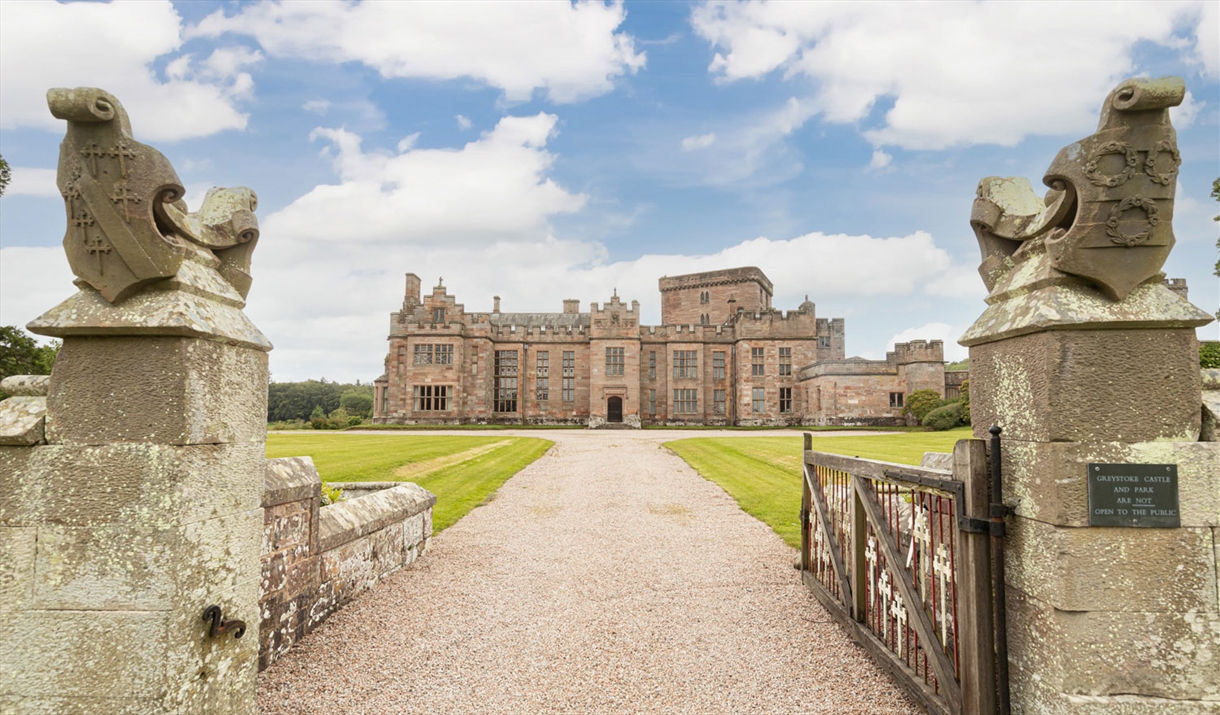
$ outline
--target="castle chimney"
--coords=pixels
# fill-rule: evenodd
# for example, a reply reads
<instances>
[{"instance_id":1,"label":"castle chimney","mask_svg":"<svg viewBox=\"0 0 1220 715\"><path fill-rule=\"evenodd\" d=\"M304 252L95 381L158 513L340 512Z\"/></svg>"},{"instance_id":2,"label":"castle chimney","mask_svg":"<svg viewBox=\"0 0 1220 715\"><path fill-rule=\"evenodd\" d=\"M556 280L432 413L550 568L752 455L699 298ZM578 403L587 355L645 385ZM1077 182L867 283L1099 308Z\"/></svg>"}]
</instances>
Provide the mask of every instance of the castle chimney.
<instances>
[{"instance_id":1,"label":"castle chimney","mask_svg":"<svg viewBox=\"0 0 1220 715\"><path fill-rule=\"evenodd\" d=\"M495 314L500 314L500 300L501 300L500 296L494 296L493 299L494 303L493 312Z\"/></svg>"},{"instance_id":2,"label":"castle chimney","mask_svg":"<svg viewBox=\"0 0 1220 715\"><path fill-rule=\"evenodd\" d=\"M580 301L577 299L565 299L563 302L563 314L575 314L579 313L579 305Z\"/></svg>"},{"instance_id":3,"label":"castle chimney","mask_svg":"<svg viewBox=\"0 0 1220 715\"><path fill-rule=\"evenodd\" d=\"M406 273L405 279L404 306L415 306L421 304L421 289L422 283L420 277L413 273Z\"/></svg>"}]
</instances>

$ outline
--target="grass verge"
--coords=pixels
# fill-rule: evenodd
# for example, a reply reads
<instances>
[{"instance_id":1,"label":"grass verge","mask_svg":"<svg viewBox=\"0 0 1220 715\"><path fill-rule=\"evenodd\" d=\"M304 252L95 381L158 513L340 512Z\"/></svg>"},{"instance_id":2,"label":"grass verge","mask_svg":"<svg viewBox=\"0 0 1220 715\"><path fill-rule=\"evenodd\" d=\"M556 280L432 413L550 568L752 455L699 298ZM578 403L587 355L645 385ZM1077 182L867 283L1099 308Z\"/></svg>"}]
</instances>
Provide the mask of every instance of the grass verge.
<instances>
[{"instance_id":1,"label":"grass verge","mask_svg":"<svg viewBox=\"0 0 1220 715\"><path fill-rule=\"evenodd\" d=\"M476 431L512 430L583 430L587 428L583 425L533 425L525 424L493 423L491 424L364 424L348 427L341 431L416 431L435 430Z\"/></svg>"},{"instance_id":2,"label":"grass verge","mask_svg":"<svg viewBox=\"0 0 1220 715\"><path fill-rule=\"evenodd\" d=\"M710 431L714 430L725 431L776 431L827 432L836 431L857 432L861 431L876 432L928 432L929 428L921 426L842 426L838 425L794 426L757 425L749 426L716 425L646 425L642 428L647 430Z\"/></svg>"},{"instance_id":3,"label":"grass verge","mask_svg":"<svg viewBox=\"0 0 1220 715\"><path fill-rule=\"evenodd\" d=\"M268 434L267 441L267 457L310 456L324 481L399 481L394 472L405 466L433 461L445 465L438 469L414 475L409 479L437 495L437 502L433 512L434 533L439 533L476 507L490 500L505 481L546 452L554 442L538 438L487 436L385 436L317 432L309 434ZM469 451L473 457L455 463L444 458ZM486 451L482 449L498 443L505 443Z\"/></svg>"},{"instance_id":4,"label":"grass verge","mask_svg":"<svg viewBox=\"0 0 1220 715\"><path fill-rule=\"evenodd\" d=\"M705 478L720 486L737 501L743 510L767 524L791 546L798 547L800 542L799 512L801 497L801 437L715 438L691 438L666 442L665 446L681 457ZM946 431L867 436L820 437L814 440L814 449L819 451L899 463L918 464L924 452L950 452L957 441L972 436L969 427Z\"/></svg>"}]
</instances>

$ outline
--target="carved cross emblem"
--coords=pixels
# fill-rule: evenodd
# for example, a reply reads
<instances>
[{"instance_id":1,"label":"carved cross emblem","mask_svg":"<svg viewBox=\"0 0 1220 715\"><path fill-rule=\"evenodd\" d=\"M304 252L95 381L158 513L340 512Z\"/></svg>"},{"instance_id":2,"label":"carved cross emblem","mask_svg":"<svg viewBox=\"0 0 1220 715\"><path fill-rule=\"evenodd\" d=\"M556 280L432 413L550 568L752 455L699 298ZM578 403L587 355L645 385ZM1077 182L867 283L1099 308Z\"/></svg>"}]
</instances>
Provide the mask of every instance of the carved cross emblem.
<instances>
[{"instance_id":1,"label":"carved cross emblem","mask_svg":"<svg viewBox=\"0 0 1220 715\"><path fill-rule=\"evenodd\" d=\"M62 195L68 209L69 219L75 223L77 218L76 207L76 200L82 197L76 185L74 180L70 180L65 185Z\"/></svg>"},{"instance_id":2,"label":"carved cross emblem","mask_svg":"<svg viewBox=\"0 0 1220 715\"><path fill-rule=\"evenodd\" d=\"M908 614L901 593L896 591L893 598L892 609L896 623L897 649L897 653L900 659L903 655Z\"/></svg>"},{"instance_id":3,"label":"carved cross emblem","mask_svg":"<svg viewBox=\"0 0 1220 715\"><path fill-rule=\"evenodd\" d=\"M881 617L883 632L883 640L888 642L889 632L889 623L890 619L889 606L893 595L893 591L889 570L884 570L878 580L877 591L880 596Z\"/></svg>"},{"instance_id":4,"label":"carved cross emblem","mask_svg":"<svg viewBox=\"0 0 1220 715\"><path fill-rule=\"evenodd\" d=\"M950 575L951 568L948 549L944 543L938 545L933 563L933 570L939 582L939 613L941 629L942 644L947 644L948 615L946 590L946 580Z\"/></svg>"},{"instance_id":5,"label":"carved cross emblem","mask_svg":"<svg viewBox=\"0 0 1220 715\"><path fill-rule=\"evenodd\" d=\"M912 531L911 549L908 555L907 567L911 568L914 554L918 547L920 557L920 577L921 589L927 572L927 555L931 548L931 536L929 512L927 508L921 506L917 511Z\"/></svg>"},{"instance_id":6,"label":"carved cross emblem","mask_svg":"<svg viewBox=\"0 0 1220 715\"><path fill-rule=\"evenodd\" d=\"M874 580L874 576L876 569L878 557L877 550L877 543L875 537L868 537L865 553L865 557L867 564L867 575L870 582Z\"/></svg>"},{"instance_id":7,"label":"carved cross emblem","mask_svg":"<svg viewBox=\"0 0 1220 715\"><path fill-rule=\"evenodd\" d=\"M98 168L97 161L98 157L107 156L108 152L100 147L95 143L91 143L80 150L80 154L91 161L91 165L92 169L91 174L96 176L98 172Z\"/></svg>"},{"instance_id":8,"label":"carved cross emblem","mask_svg":"<svg viewBox=\"0 0 1220 715\"><path fill-rule=\"evenodd\" d=\"M114 191L110 198L116 204L121 204L124 212L125 219L130 223L131 217L129 207L129 203L140 203L141 200L139 196L130 192L126 182L119 182L115 184Z\"/></svg>"},{"instance_id":9,"label":"carved cross emblem","mask_svg":"<svg viewBox=\"0 0 1220 715\"><path fill-rule=\"evenodd\" d=\"M124 141L120 139L108 152L109 156L113 157L118 159L120 167L120 174L122 178L127 178L128 174L127 159L135 159L136 155L132 147Z\"/></svg>"},{"instance_id":10,"label":"carved cross emblem","mask_svg":"<svg viewBox=\"0 0 1220 715\"><path fill-rule=\"evenodd\" d=\"M104 274L103 254L109 254L112 248L103 236L91 235L89 228L96 224L93 218L86 210L82 210L73 218L72 223L80 229L82 240L88 252L97 256L99 275Z\"/></svg>"}]
</instances>

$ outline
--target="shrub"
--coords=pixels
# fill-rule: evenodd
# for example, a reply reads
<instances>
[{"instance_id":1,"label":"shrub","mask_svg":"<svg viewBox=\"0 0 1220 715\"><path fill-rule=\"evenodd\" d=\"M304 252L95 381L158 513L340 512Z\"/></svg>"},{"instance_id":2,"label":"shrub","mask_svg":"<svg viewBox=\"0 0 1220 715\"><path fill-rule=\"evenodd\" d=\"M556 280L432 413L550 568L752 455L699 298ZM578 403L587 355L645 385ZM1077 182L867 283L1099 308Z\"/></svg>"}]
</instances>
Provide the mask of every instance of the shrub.
<instances>
[{"instance_id":1,"label":"shrub","mask_svg":"<svg viewBox=\"0 0 1220 715\"><path fill-rule=\"evenodd\" d=\"M962 418L962 402L953 402L932 410L927 413L921 421L922 425L937 431L947 430L960 425Z\"/></svg>"},{"instance_id":2,"label":"shrub","mask_svg":"<svg viewBox=\"0 0 1220 715\"><path fill-rule=\"evenodd\" d=\"M1201 367L1208 369L1216 369L1220 368L1220 342L1205 342L1200 344L1199 350Z\"/></svg>"},{"instance_id":3,"label":"shrub","mask_svg":"<svg viewBox=\"0 0 1220 715\"><path fill-rule=\"evenodd\" d=\"M943 403L940 396L935 390L927 389L913 391L905 401L903 413L913 416L917 422L922 424L924 417Z\"/></svg>"},{"instance_id":4,"label":"shrub","mask_svg":"<svg viewBox=\"0 0 1220 715\"><path fill-rule=\"evenodd\" d=\"M287 420L285 421L276 421L268 423L267 428L270 431L299 430L311 428L311 424L304 420Z\"/></svg>"},{"instance_id":5,"label":"shrub","mask_svg":"<svg viewBox=\"0 0 1220 715\"><path fill-rule=\"evenodd\" d=\"M961 415L962 423L967 425L971 424L969 385L969 379L965 379L960 387L961 401Z\"/></svg>"},{"instance_id":6,"label":"shrub","mask_svg":"<svg viewBox=\"0 0 1220 715\"><path fill-rule=\"evenodd\" d=\"M333 430L343 429L350 426L357 426L363 423L363 419L357 415L350 415L344 408L340 407L332 412L327 416L317 416L311 417L310 424L313 429Z\"/></svg>"},{"instance_id":7,"label":"shrub","mask_svg":"<svg viewBox=\"0 0 1220 715\"><path fill-rule=\"evenodd\" d=\"M321 489L321 505L324 506L335 504L346 499L341 488L323 482Z\"/></svg>"}]
</instances>

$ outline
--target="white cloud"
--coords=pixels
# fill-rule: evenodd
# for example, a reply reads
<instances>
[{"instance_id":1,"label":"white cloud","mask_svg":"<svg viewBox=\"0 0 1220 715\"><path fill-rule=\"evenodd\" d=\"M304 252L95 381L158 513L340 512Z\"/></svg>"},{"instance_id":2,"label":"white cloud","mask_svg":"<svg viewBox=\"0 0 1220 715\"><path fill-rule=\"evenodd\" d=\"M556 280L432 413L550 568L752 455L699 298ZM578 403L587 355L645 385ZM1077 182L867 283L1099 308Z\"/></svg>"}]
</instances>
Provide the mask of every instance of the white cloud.
<instances>
[{"instance_id":1,"label":"white cloud","mask_svg":"<svg viewBox=\"0 0 1220 715\"><path fill-rule=\"evenodd\" d=\"M21 195L43 197L54 197L61 196L56 183L57 169L50 169L23 167L11 167L11 182L5 191L5 196L16 196Z\"/></svg>"},{"instance_id":2,"label":"white cloud","mask_svg":"<svg viewBox=\"0 0 1220 715\"><path fill-rule=\"evenodd\" d=\"M1196 39L1194 60L1202 66L1204 71L1213 78L1220 77L1220 3L1214 2L1199 2L1200 10L1198 22L1196 26Z\"/></svg>"},{"instance_id":3,"label":"white cloud","mask_svg":"<svg viewBox=\"0 0 1220 715\"><path fill-rule=\"evenodd\" d=\"M715 142L716 136L714 132L700 135L687 137L682 140L681 144L683 151L691 151L700 149L704 149L711 146Z\"/></svg>"},{"instance_id":4,"label":"white cloud","mask_svg":"<svg viewBox=\"0 0 1220 715\"><path fill-rule=\"evenodd\" d=\"M363 150L361 137L344 129L317 129L313 136L330 144L324 152L332 157L341 183L318 186L266 220L265 231L293 237L295 241L316 241L345 246L356 236L365 243L430 243L458 236L486 244L506 236L539 235L549 215L577 212L588 197L568 192L545 175L555 158L544 148L558 120L554 115L540 114L528 117L504 117L494 129L460 149L413 149L414 135L403 141L397 154Z\"/></svg>"},{"instance_id":5,"label":"white cloud","mask_svg":"<svg viewBox=\"0 0 1220 715\"><path fill-rule=\"evenodd\" d=\"M637 160L652 171L667 173L678 171L696 179L700 183L715 185L730 185L750 179L768 184L784 181L799 173L803 166L799 153L791 151L785 140L802 127L817 111L810 102L791 97L781 105L753 111L746 117L734 117L718 123L714 132L686 137L678 141L676 137L667 137L656 150L641 155Z\"/></svg>"},{"instance_id":6,"label":"white cloud","mask_svg":"<svg viewBox=\"0 0 1220 715\"><path fill-rule=\"evenodd\" d=\"M892 351L895 344L909 342L913 340L941 340L944 344L944 357L946 361L955 362L968 357L968 349L957 344L957 339L965 332L965 328L952 326L942 322L932 322L916 327L908 328L896 334L888 341L883 352Z\"/></svg>"},{"instance_id":7,"label":"white cloud","mask_svg":"<svg viewBox=\"0 0 1220 715\"><path fill-rule=\"evenodd\" d=\"M893 156L880 149L876 149L873 153L869 164L870 168L880 169L889 166L892 161Z\"/></svg>"},{"instance_id":8,"label":"white cloud","mask_svg":"<svg viewBox=\"0 0 1220 715\"><path fill-rule=\"evenodd\" d=\"M456 116L456 121L459 129L463 130L467 130L471 128L472 124L471 120L467 117L460 114Z\"/></svg>"},{"instance_id":9,"label":"white cloud","mask_svg":"<svg viewBox=\"0 0 1220 715\"><path fill-rule=\"evenodd\" d=\"M165 0L135 2L92 3L0 2L0 127L8 129L25 126L61 130L64 124L49 114L44 93L51 87L97 86L117 96L131 114L136 138L157 141L170 141L213 134L228 129L245 129L247 117L236 104L250 96L254 82L241 68L259 60L260 54L241 47L218 48L197 64L188 56L175 57L166 66L166 82L157 77L152 63L177 51L181 45L181 21L173 6Z\"/></svg>"},{"instance_id":10,"label":"white cloud","mask_svg":"<svg viewBox=\"0 0 1220 715\"><path fill-rule=\"evenodd\" d=\"M508 101L528 100L535 90L544 90L552 102L568 103L611 92L616 78L636 72L645 65L645 53L635 51L633 36L616 31L627 15L621 3L582 2L488 3L354 3L319 0L307 3L278 2L249 5L230 17L220 9L192 28L191 35L213 37L228 33L252 35L269 54L332 62L359 61L377 70L384 77L406 77L447 80L469 77L503 90Z\"/></svg>"},{"instance_id":11,"label":"white cloud","mask_svg":"<svg viewBox=\"0 0 1220 715\"><path fill-rule=\"evenodd\" d=\"M1196 102L1191 92L1187 91L1182 102L1179 106L1170 108L1171 122L1176 129L1180 130L1190 126L1194 122L1202 108L1207 104L1204 102Z\"/></svg>"},{"instance_id":12,"label":"white cloud","mask_svg":"<svg viewBox=\"0 0 1220 715\"><path fill-rule=\"evenodd\" d=\"M332 104L329 100L321 99L317 99L315 100L307 100L302 106L302 110L319 115L325 115Z\"/></svg>"},{"instance_id":13,"label":"white cloud","mask_svg":"<svg viewBox=\"0 0 1220 715\"><path fill-rule=\"evenodd\" d=\"M62 247L0 247L0 325L23 326L75 293L76 289L72 283L74 279Z\"/></svg>"},{"instance_id":14,"label":"white cloud","mask_svg":"<svg viewBox=\"0 0 1220 715\"><path fill-rule=\"evenodd\" d=\"M863 131L876 146L893 145L916 149L939 149L954 145L984 143L1012 145L1030 133L1086 132L1094 126L1099 105L1116 81L1138 70L1131 56L1136 43L1147 41L1175 47L1184 43L1173 34L1185 24L1198 22L1197 55L1206 68L1215 67L1215 29L1203 27L1209 16L1215 26L1215 8L1187 2L1123 3L1118 10L1100 11L1095 3L1056 2L1053 9L995 1L989 2L891 3L880 9L877 3L803 3L711 2L692 13L692 27L718 50L708 69L724 82L758 78L780 69L788 79L800 76L817 82L816 106L830 122L852 123L864 121L879 102L893 100L880 126Z\"/></svg>"}]
</instances>

